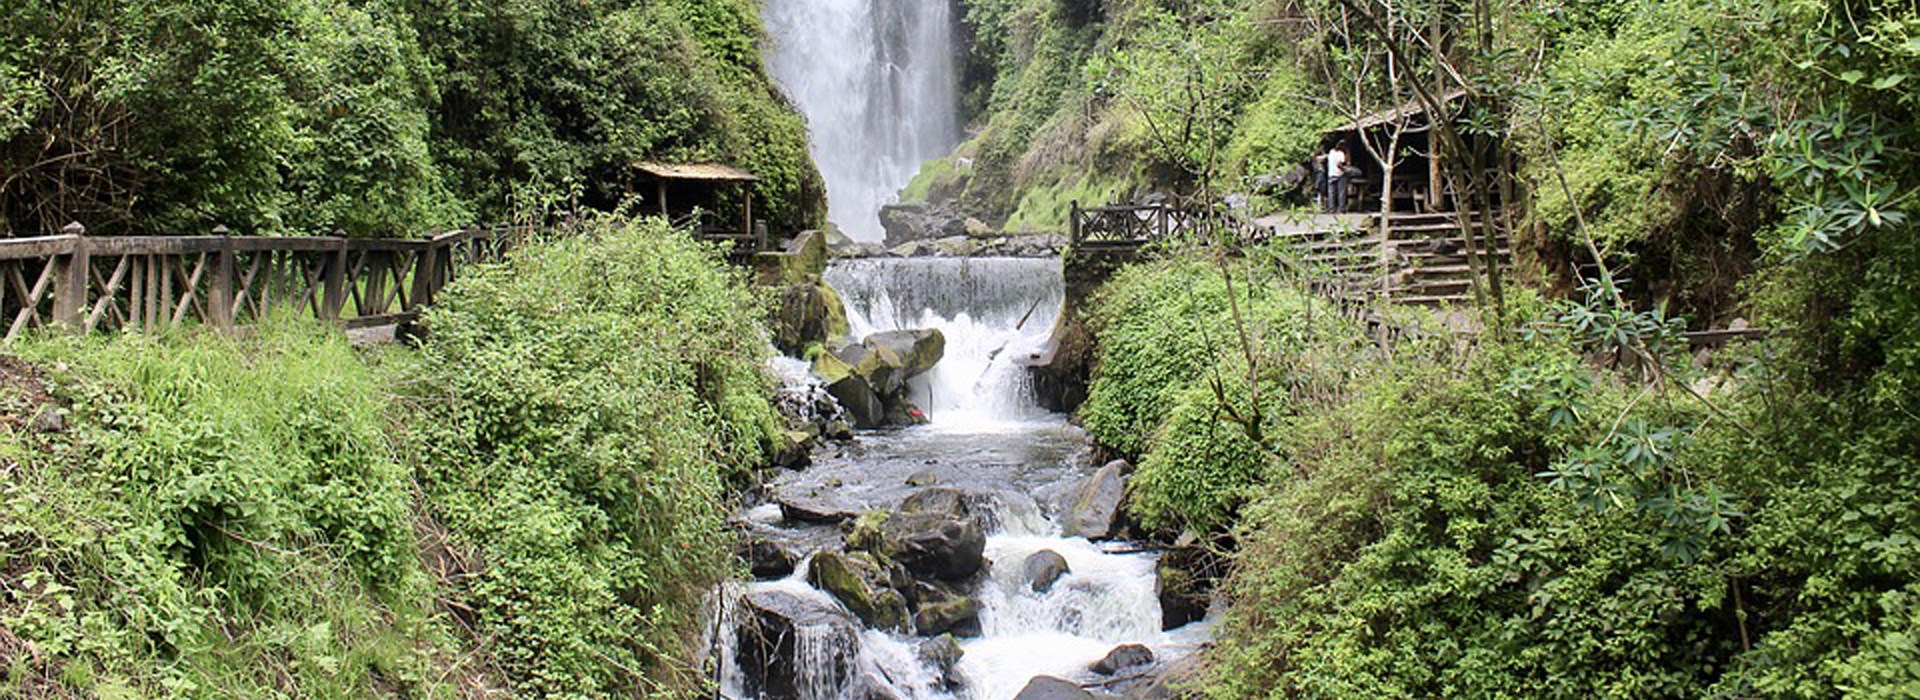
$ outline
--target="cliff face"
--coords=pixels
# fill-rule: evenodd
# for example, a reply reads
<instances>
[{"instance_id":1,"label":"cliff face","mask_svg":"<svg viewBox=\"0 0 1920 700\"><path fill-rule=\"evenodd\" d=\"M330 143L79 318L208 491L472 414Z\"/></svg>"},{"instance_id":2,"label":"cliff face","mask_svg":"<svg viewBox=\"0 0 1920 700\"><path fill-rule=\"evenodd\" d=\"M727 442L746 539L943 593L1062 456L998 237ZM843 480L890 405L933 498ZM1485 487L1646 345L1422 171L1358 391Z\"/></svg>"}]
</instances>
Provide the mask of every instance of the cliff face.
<instances>
[{"instance_id":1,"label":"cliff face","mask_svg":"<svg viewBox=\"0 0 1920 700\"><path fill-rule=\"evenodd\" d=\"M1127 201L1154 191L1179 192L1193 188L1197 175L1182 151L1203 150L1213 154L1209 177L1218 189L1237 190L1260 175L1281 173L1306 158L1321 122L1298 97L1302 81L1285 38L1258 20L1272 11L1260 0L1210 1L1208 29L1194 32L1187 18L1149 4L1119 0L967 0L964 14L968 38L963 105L970 123L970 137L948 157L928 163L901 195L904 202L930 204L1011 232L1061 232L1072 202L1090 205ZM1201 105L1212 118L1199 125L1162 123L1164 114ZM1194 105L1173 104L1190 96L1182 87L1189 78L1209 85L1206 95L1193 94ZM1194 51L1211 52L1206 66L1194 62Z\"/></svg>"}]
</instances>

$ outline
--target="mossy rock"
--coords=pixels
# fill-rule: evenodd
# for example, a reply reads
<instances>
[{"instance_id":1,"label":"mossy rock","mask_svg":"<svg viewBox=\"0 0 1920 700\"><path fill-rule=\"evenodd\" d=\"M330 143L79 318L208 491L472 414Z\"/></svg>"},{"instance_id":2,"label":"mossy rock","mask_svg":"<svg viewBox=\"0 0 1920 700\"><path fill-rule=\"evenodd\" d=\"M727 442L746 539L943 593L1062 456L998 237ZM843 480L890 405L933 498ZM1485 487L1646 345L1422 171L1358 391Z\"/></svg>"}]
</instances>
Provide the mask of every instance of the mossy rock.
<instances>
[{"instance_id":1,"label":"mossy rock","mask_svg":"<svg viewBox=\"0 0 1920 700\"><path fill-rule=\"evenodd\" d=\"M759 285L771 287L786 287L808 283L824 274L828 258L828 252L825 235L817 231L804 231L796 236L783 251L758 253L754 257L755 279Z\"/></svg>"},{"instance_id":2,"label":"mossy rock","mask_svg":"<svg viewBox=\"0 0 1920 700\"><path fill-rule=\"evenodd\" d=\"M833 596L868 626L878 629L902 632L908 631L911 622L905 597L890 585L887 570L869 554L828 551L815 554L808 572L808 582Z\"/></svg>"},{"instance_id":3,"label":"mossy rock","mask_svg":"<svg viewBox=\"0 0 1920 700\"><path fill-rule=\"evenodd\" d=\"M871 510L860 515L854 522L852 528L845 538L846 548L851 551L877 551L881 545L885 525L892 513L888 510Z\"/></svg>"},{"instance_id":4,"label":"mossy rock","mask_svg":"<svg viewBox=\"0 0 1920 700\"><path fill-rule=\"evenodd\" d=\"M816 280L788 286L783 290L771 324L774 344L782 352L791 355L800 355L813 345L832 345L844 343L851 329L842 300L831 287Z\"/></svg>"}]
</instances>

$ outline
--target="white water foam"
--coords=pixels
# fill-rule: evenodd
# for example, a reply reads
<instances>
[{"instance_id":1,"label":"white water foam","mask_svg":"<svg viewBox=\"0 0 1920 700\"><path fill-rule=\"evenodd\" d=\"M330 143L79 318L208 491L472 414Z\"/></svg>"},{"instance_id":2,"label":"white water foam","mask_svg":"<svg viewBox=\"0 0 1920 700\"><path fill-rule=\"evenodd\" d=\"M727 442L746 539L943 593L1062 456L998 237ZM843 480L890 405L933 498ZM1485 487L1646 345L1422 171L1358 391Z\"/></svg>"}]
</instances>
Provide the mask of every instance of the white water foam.
<instances>
[{"instance_id":1,"label":"white water foam","mask_svg":"<svg viewBox=\"0 0 1920 700\"><path fill-rule=\"evenodd\" d=\"M937 428L967 431L992 430L995 426L1041 419L1050 415L1034 401L1030 377L1015 360L1042 351L1063 303L1064 289L1058 260L1003 258L883 258L833 261L825 280L840 294L846 306L854 338L880 331L925 328L939 328L947 342L944 356L932 371L912 381L910 398L924 410Z\"/></svg>"}]
</instances>

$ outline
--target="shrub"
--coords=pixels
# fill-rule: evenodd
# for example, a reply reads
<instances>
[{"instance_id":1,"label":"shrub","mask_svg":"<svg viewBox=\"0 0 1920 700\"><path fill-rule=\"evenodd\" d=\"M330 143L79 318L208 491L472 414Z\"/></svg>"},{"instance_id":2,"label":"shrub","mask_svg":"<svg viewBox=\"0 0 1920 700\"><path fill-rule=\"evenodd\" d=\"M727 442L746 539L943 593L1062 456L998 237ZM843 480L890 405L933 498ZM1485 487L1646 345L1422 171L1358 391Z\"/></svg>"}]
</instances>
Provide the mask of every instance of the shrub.
<instances>
[{"instance_id":1,"label":"shrub","mask_svg":"<svg viewBox=\"0 0 1920 700\"><path fill-rule=\"evenodd\" d=\"M726 535L727 479L763 462L777 428L763 363L770 349L759 311L739 272L721 264L711 250L656 221L640 224L599 218L576 233L519 252L507 263L459 280L425 319L428 336L420 350L419 420L410 423L422 447L421 481L432 513L487 563L467 594L483 634L496 635L495 652L518 693L554 697L664 693L693 687L702 676L689 663L702 595L725 573L731 545Z\"/></svg>"},{"instance_id":2,"label":"shrub","mask_svg":"<svg viewBox=\"0 0 1920 700\"><path fill-rule=\"evenodd\" d=\"M362 698L382 693L425 692L428 657L438 650L424 611L429 587L414 558L408 480L386 437L387 388L356 357L336 329L274 322L244 341L206 335L154 339L135 337L36 340L19 347L20 356L46 370L46 395L34 369L6 358L0 401L5 417L0 446L0 621L0 695L35 697L262 697ZM51 404L68 406L65 431L49 434L28 428Z\"/></svg>"}]
</instances>

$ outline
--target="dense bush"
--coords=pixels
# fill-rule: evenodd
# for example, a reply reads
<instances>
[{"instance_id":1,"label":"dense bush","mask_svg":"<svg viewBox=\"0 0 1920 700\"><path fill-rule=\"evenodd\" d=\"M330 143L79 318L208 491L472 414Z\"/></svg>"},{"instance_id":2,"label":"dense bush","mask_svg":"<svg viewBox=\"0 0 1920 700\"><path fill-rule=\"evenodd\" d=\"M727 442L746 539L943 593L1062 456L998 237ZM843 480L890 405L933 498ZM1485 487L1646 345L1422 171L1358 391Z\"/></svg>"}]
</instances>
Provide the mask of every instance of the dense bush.
<instances>
[{"instance_id":1,"label":"dense bush","mask_svg":"<svg viewBox=\"0 0 1920 700\"><path fill-rule=\"evenodd\" d=\"M1153 527L1164 530L1192 528L1203 532L1226 525L1252 487L1266 480L1278 463L1266 437L1290 423L1287 398L1295 391L1310 391L1344 361L1307 351L1308 320L1314 311L1304 295L1257 272L1267 265L1236 260L1222 267L1215 263L1180 259L1126 268L1100 290L1090 322L1098 348L1088 399L1079 411L1085 427L1101 444L1138 459L1139 469L1130 486L1129 510ZM1259 355L1252 385L1224 270L1234 276L1240 317ZM1345 322L1331 316L1320 321L1327 329L1341 329Z\"/></svg>"},{"instance_id":2,"label":"dense bush","mask_svg":"<svg viewBox=\"0 0 1920 700\"><path fill-rule=\"evenodd\" d=\"M408 425L424 451L419 473L430 513L450 530L455 547L471 548L485 564L463 595L517 692L531 696L648 695L690 689L702 675L689 665L702 596L727 570L727 480L761 464L776 428L763 362L770 346L740 272L717 263L715 253L662 224L589 221L580 231L518 254L507 264L459 280L429 313L418 365L423 381Z\"/></svg>"},{"instance_id":3,"label":"dense bush","mask_svg":"<svg viewBox=\"0 0 1920 700\"><path fill-rule=\"evenodd\" d=\"M414 235L432 227L533 219L561 207L613 208L627 193L637 160L720 160L760 173L758 209L780 228L801 228L820 221L824 189L807 155L805 125L771 83L760 62L758 6L746 0L632 0L600 3L554 0L509 4L464 0L212 0L184 3L145 0L23 1L0 10L0 234L34 235L80 219L96 233L203 233L219 222L243 232Z\"/></svg>"},{"instance_id":4,"label":"dense bush","mask_svg":"<svg viewBox=\"0 0 1920 700\"><path fill-rule=\"evenodd\" d=\"M434 655L441 649L426 614L431 583L415 562L409 480L387 439L387 389L333 329L273 325L245 341L205 336L35 341L16 348L23 358L46 371L45 376L14 358L0 359L0 425L0 695L11 697L285 697L350 698L427 692L435 680ZM64 405L65 431L42 432L56 408Z\"/></svg>"}]
</instances>

